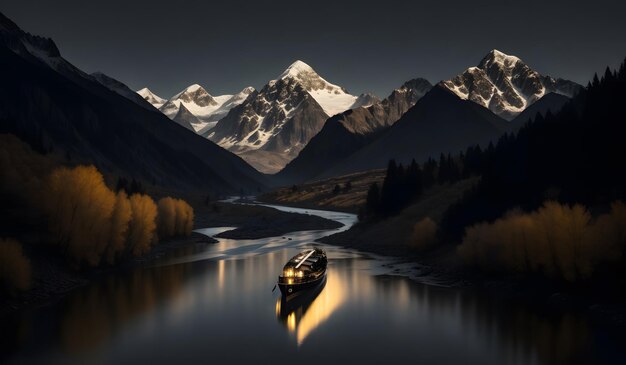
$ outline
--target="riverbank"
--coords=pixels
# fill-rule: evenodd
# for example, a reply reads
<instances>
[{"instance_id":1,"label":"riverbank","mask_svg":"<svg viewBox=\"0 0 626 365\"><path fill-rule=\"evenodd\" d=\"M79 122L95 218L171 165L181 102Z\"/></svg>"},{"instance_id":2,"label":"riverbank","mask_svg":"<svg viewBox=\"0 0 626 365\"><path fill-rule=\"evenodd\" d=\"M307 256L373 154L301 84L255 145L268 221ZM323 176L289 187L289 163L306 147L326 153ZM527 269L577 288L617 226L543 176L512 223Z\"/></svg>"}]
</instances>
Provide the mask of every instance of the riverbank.
<instances>
[{"instance_id":1,"label":"riverbank","mask_svg":"<svg viewBox=\"0 0 626 365\"><path fill-rule=\"evenodd\" d=\"M13 296L0 296L0 317L22 309L45 305L56 302L75 289L115 272L133 269L148 264L174 250L193 245L206 245L216 243L218 240L193 232L189 237L177 237L160 242L152 248L150 252L142 257L130 258L117 265L87 269L80 271L75 271L53 246L41 247L38 237L24 243L29 255L33 272L31 289ZM234 226L239 228L224 233L219 237L243 239L280 236L288 232L339 228L342 224L331 220L305 214L289 213L267 207L216 202L210 204L194 205L195 215L194 229L215 227ZM28 246L40 245L35 249L28 250Z\"/></svg>"},{"instance_id":2,"label":"riverbank","mask_svg":"<svg viewBox=\"0 0 626 365\"><path fill-rule=\"evenodd\" d=\"M197 209L201 221L195 225L202 228L218 227L239 227L222 233L216 237L234 239L256 239L283 235L289 232L315 230L335 229L341 227L341 223L313 215L287 212L268 207L248 204L237 204L218 202Z\"/></svg>"}]
</instances>

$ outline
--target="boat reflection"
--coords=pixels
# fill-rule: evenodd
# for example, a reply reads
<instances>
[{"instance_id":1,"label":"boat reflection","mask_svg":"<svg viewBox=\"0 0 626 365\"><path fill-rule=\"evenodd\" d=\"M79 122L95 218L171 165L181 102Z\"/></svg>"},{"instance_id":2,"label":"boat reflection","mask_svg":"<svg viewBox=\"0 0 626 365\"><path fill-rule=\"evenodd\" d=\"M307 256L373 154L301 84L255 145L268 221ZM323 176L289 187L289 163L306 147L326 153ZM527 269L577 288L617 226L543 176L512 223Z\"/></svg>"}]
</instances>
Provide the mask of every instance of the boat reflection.
<instances>
[{"instance_id":1,"label":"boat reflection","mask_svg":"<svg viewBox=\"0 0 626 365\"><path fill-rule=\"evenodd\" d=\"M298 346L302 344L309 334L311 333L322 324L342 305L346 298L346 284L334 273L329 272L323 282L315 288L304 294L291 300L287 300L283 297L276 300L276 316L287 328L289 332L295 335Z\"/></svg>"}]
</instances>

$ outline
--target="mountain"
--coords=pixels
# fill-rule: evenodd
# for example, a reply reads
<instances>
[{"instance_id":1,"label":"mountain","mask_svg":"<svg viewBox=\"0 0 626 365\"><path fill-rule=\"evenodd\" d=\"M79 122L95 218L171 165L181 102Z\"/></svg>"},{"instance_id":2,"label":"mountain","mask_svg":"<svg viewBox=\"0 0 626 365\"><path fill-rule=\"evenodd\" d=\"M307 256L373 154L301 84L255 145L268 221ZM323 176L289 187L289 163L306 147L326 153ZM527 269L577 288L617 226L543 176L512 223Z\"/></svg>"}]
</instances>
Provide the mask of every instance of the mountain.
<instances>
[{"instance_id":1,"label":"mountain","mask_svg":"<svg viewBox=\"0 0 626 365\"><path fill-rule=\"evenodd\" d=\"M208 138L222 146L238 154L260 171L270 173L278 172L287 162L296 157L313 136L319 132L328 117L371 101L370 97L359 97L351 95L344 89L328 82L320 76L308 65L301 61L295 61L283 73L263 87L261 91L253 93L240 105L235 107L210 130L205 133Z\"/></svg>"},{"instance_id":2,"label":"mountain","mask_svg":"<svg viewBox=\"0 0 626 365\"><path fill-rule=\"evenodd\" d=\"M473 102L460 99L440 83L434 87L424 96L396 122L376 139L329 169L323 172L319 177L337 176L353 172L385 167L390 159L394 159L398 162L409 163L414 157L419 163L432 156L437 157L441 153L455 153L473 144L484 144L498 137L509 128L509 122L497 116L487 109Z\"/></svg>"},{"instance_id":3,"label":"mountain","mask_svg":"<svg viewBox=\"0 0 626 365\"><path fill-rule=\"evenodd\" d=\"M361 93L363 94L359 95L351 107L351 108L362 107L368 107L378 103L382 101L379 97L372 93Z\"/></svg>"},{"instance_id":4,"label":"mountain","mask_svg":"<svg viewBox=\"0 0 626 365\"><path fill-rule=\"evenodd\" d=\"M51 151L75 163L94 164L107 176L126 176L165 188L201 192L236 192L243 188L251 192L266 186L266 178L233 154L170 121L155 109L149 110L105 87L63 59L53 40L27 34L0 13L0 57L2 64L0 71L0 132L13 134L40 150Z\"/></svg>"},{"instance_id":5,"label":"mountain","mask_svg":"<svg viewBox=\"0 0 626 365\"><path fill-rule=\"evenodd\" d=\"M548 112L555 114L559 112L565 104L572 99L562 94L552 93L548 93L527 108L515 117L511 122L511 130L516 130L523 126L527 122L534 119L538 114L545 117Z\"/></svg>"},{"instance_id":6,"label":"mountain","mask_svg":"<svg viewBox=\"0 0 626 365\"><path fill-rule=\"evenodd\" d=\"M185 106L181 104L179 108L177 113L172 120L191 131L195 132L193 125L197 125L203 123L199 119L192 114Z\"/></svg>"},{"instance_id":7,"label":"mountain","mask_svg":"<svg viewBox=\"0 0 626 365\"><path fill-rule=\"evenodd\" d=\"M581 90L581 86L571 81L544 76L532 69L517 57L508 55L497 50L493 50L484 57L477 67L470 67L466 71L450 80L444 81L443 86L453 92L462 99L472 101L489 109L496 114L510 121L518 114L545 95L552 92L571 97Z\"/></svg>"},{"instance_id":8,"label":"mountain","mask_svg":"<svg viewBox=\"0 0 626 365\"><path fill-rule=\"evenodd\" d=\"M154 108L153 104L121 82L103 73L99 72L95 72L90 75L98 82L109 89L133 101L139 105L152 111Z\"/></svg>"},{"instance_id":9,"label":"mountain","mask_svg":"<svg viewBox=\"0 0 626 365\"><path fill-rule=\"evenodd\" d=\"M358 150L374 140L383 131L398 120L401 116L432 88L431 83L424 79L418 78L404 83L400 88L396 89L383 101L367 107L360 107L343 112L328 119L321 131L314 137L310 141L297 157L288 164L277 175L280 181L286 184L298 183L309 180L329 169Z\"/></svg>"},{"instance_id":10,"label":"mountain","mask_svg":"<svg viewBox=\"0 0 626 365\"><path fill-rule=\"evenodd\" d=\"M235 95L227 95L213 96L208 93L204 88L197 84L193 84L172 97L163 104L158 109L172 120L177 114L181 106L185 107L187 111L197 118L198 122L192 124L195 131L205 131L213 127L217 121L227 114L229 110L243 102L255 89L251 87L247 87Z\"/></svg>"},{"instance_id":11,"label":"mountain","mask_svg":"<svg viewBox=\"0 0 626 365\"><path fill-rule=\"evenodd\" d=\"M146 87L136 92L141 96L141 97L152 105L157 109L167 102L167 100L158 96L158 95L154 94L151 90Z\"/></svg>"}]
</instances>

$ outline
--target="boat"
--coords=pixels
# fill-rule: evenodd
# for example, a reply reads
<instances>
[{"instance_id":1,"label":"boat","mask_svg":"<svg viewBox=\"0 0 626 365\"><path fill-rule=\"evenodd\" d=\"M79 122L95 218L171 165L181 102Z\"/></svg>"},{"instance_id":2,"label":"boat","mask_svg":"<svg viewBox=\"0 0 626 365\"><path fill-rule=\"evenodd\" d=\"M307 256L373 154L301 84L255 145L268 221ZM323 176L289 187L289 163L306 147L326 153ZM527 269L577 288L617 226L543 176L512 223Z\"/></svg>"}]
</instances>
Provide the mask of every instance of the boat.
<instances>
[{"instance_id":1,"label":"boat","mask_svg":"<svg viewBox=\"0 0 626 365\"><path fill-rule=\"evenodd\" d=\"M288 300L296 297L309 290L317 287L325 279L327 266L327 257L325 251L319 248L314 248L303 251L291 258L285 265L281 274L278 278L278 285L284 298Z\"/></svg>"}]
</instances>

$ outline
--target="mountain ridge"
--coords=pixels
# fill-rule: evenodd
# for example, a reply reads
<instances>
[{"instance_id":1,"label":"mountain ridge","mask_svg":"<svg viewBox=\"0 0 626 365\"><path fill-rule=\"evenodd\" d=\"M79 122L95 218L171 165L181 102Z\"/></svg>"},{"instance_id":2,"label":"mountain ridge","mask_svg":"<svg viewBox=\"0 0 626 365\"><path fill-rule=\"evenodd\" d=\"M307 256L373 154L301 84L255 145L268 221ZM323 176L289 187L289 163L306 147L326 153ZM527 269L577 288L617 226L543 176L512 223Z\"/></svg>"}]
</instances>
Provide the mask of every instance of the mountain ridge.
<instances>
[{"instance_id":1,"label":"mountain ridge","mask_svg":"<svg viewBox=\"0 0 626 365\"><path fill-rule=\"evenodd\" d=\"M509 55L494 49L487 54L476 66L470 67L460 74L449 80L442 81L442 86L456 94L459 98L472 101L489 109L496 114L508 120L512 120L518 114L548 93L553 92L572 98L583 87L571 81L542 75L538 72L532 69L518 57Z\"/></svg>"},{"instance_id":2,"label":"mountain ridge","mask_svg":"<svg viewBox=\"0 0 626 365\"><path fill-rule=\"evenodd\" d=\"M129 176L170 189L181 189L208 192L236 192L243 188L253 192L268 185L267 179L235 155L173 123L155 109L149 110L104 86L57 55L58 63L51 64L27 52L23 43L30 41L33 37L15 27L6 28L4 15L0 15L0 50L3 66L0 70L0 132L14 134L31 144L63 154L74 163L94 164L105 174ZM42 43L45 49L57 49L52 40L48 39ZM76 69L76 74L67 74ZM31 50L36 53L31 43Z\"/></svg>"}]
</instances>

